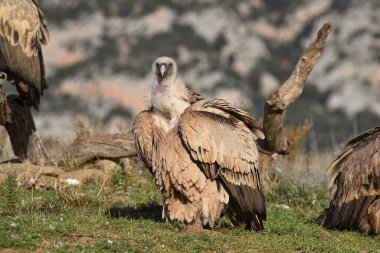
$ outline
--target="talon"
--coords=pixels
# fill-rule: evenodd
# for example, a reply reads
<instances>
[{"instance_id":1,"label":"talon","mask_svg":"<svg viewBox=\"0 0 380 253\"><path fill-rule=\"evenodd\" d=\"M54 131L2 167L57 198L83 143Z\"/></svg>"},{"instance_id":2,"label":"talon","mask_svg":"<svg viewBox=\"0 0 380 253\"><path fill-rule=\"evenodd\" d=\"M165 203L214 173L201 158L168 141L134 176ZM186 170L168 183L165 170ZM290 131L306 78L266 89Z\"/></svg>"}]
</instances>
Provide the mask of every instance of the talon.
<instances>
[{"instance_id":1,"label":"talon","mask_svg":"<svg viewBox=\"0 0 380 253\"><path fill-rule=\"evenodd\" d=\"M7 74L4 72L0 72L0 79L7 80Z\"/></svg>"}]
</instances>

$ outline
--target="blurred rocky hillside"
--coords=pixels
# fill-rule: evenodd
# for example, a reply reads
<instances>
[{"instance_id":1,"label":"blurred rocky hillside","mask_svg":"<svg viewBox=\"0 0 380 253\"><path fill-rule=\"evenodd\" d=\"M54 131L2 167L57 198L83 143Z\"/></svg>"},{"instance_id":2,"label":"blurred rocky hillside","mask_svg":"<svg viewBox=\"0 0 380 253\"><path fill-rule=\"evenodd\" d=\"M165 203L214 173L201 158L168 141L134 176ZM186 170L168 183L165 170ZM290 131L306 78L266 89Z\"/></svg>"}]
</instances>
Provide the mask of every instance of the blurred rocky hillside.
<instances>
[{"instance_id":1,"label":"blurred rocky hillside","mask_svg":"<svg viewBox=\"0 0 380 253\"><path fill-rule=\"evenodd\" d=\"M47 16L52 40L50 45L43 49L50 87L43 98L40 112L35 112L38 127L42 136L71 140L75 132L72 125L73 118L80 114L95 125L103 125L115 130L119 123L131 125L134 116L142 109L151 84L151 64L156 57L163 55L173 56L178 61L182 75L188 86L204 94L229 99L238 105L247 108L259 119L263 114L264 98L288 77L303 50L314 38L318 29L325 21L333 22L334 29L301 97L288 111L288 122L298 124L307 119L315 123L309 141L313 144L326 147L344 143L354 134L380 124L380 2L376 0L361 1L339 0L316 0L312 1L290 0L260 0L234 1L200 0L196 1L182 0L149 0L129 1L115 0L111 1L99 0L40 0L40 4Z\"/></svg>"}]
</instances>

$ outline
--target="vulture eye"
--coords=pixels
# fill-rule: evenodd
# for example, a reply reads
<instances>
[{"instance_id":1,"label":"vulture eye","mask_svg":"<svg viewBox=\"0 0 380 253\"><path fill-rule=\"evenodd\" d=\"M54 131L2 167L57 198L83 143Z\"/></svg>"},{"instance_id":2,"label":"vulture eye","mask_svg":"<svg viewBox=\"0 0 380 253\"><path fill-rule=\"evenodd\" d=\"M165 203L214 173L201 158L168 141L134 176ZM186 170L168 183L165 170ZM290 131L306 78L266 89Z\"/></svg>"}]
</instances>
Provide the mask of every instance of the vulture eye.
<instances>
[{"instance_id":1,"label":"vulture eye","mask_svg":"<svg viewBox=\"0 0 380 253\"><path fill-rule=\"evenodd\" d=\"M171 69L172 65L172 63L169 63L168 68L169 69Z\"/></svg>"},{"instance_id":2,"label":"vulture eye","mask_svg":"<svg viewBox=\"0 0 380 253\"><path fill-rule=\"evenodd\" d=\"M160 64L156 63L156 70L159 71L159 65Z\"/></svg>"}]
</instances>

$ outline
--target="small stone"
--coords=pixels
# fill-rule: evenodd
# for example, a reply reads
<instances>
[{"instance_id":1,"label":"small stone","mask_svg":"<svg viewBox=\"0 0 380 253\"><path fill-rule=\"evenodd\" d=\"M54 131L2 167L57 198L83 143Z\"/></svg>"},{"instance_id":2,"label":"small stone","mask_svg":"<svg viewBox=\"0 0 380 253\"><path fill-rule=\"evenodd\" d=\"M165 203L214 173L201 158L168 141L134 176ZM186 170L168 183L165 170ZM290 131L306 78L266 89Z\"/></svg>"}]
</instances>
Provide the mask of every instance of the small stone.
<instances>
[{"instance_id":1,"label":"small stone","mask_svg":"<svg viewBox=\"0 0 380 253\"><path fill-rule=\"evenodd\" d=\"M76 186L80 184L80 181L76 179L68 178L64 180L64 182L71 186Z\"/></svg>"},{"instance_id":2,"label":"small stone","mask_svg":"<svg viewBox=\"0 0 380 253\"><path fill-rule=\"evenodd\" d=\"M283 204L278 204L274 206L276 207L285 209L289 209L291 208L287 205Z\"/></svg>"}]
</instances>

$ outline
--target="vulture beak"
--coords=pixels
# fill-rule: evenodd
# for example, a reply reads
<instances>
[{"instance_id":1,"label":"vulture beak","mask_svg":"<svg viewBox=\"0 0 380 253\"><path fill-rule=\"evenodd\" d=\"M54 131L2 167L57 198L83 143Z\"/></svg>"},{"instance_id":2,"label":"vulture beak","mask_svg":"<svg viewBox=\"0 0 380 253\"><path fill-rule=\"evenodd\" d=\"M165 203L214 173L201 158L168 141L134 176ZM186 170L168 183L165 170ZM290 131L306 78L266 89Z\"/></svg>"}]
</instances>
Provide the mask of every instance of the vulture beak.
<instances>
[{"instance_id":1,"label":"vulture beak","mask_svg":"<svg viewBox=\"0 0 380 253\"><path fill-rule=\"evenodd\" d=\"M166 72L167 69L165 64L161 64L160 66L160 70L161 78L163 78L165 76Z\"/></svg>"}]
</instances>

